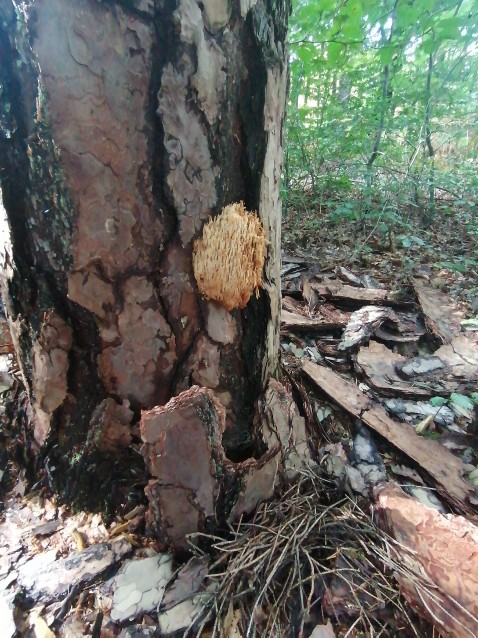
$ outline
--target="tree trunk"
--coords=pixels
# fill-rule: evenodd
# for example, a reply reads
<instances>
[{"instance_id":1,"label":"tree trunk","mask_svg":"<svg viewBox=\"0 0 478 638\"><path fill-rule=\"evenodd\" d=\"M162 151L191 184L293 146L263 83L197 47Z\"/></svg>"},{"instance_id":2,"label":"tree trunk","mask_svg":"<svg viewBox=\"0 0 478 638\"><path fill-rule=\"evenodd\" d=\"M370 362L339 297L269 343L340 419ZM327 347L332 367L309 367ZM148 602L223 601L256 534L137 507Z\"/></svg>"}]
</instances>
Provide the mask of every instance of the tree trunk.
<instances>
[{"instance_id":1,"label":"tree trunk","mask_svg":"<svg viewBox=\"0 0 478 638\"><path fill-rule=\"evenodd\" d=\"M280 223L279 185L282 159L282 132L287 80L286 28L290 8L288 0L243 0L239 3L211 0L36 0L21 4L0 0L0 158L3 201L12 241L5 255L4 293L17 352L31 404L31 441L52 482L68 498L92 505L136 480L132 468L144 461L134 450L140 411L163 405L195 384L213 391L207 396L225 415L224 447L228 457L236 461L250 456L253 445L253 419L256 402L278 367ZM241 201L260 218L268 244L261 287L250 286L245 299L231 308L220 295L208 300L199 292L192 263L193 248L209 218L217 217L226 205ZM237 289L231 270L243 268L240 262L226 263L232 247L226 243L215 259L216 273L224 278L221 296ZM243 235L231 233L240 254Z\"/></svg>"}]
</instances>

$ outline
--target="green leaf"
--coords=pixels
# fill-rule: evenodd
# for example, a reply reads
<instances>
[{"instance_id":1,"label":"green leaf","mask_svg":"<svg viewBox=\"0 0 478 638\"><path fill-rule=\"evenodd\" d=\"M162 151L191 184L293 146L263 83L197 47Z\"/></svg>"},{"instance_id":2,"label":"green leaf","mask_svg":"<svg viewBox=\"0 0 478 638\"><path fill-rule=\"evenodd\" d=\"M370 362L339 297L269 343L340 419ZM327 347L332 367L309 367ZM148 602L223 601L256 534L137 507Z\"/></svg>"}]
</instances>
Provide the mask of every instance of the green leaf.
<instances>
[{"instance_id":1,"label":"green leaf","mask_svg":"<svg viewBox=\"0 0 478 638\"><path fill-rule=\"evenodd\" d=\"M409 237L405 236L404 235L401 239L401 243L404 248L410 248L412 244L412 243Z\"/></svg>"},{"instance_id":2,"label":"green leaf","mask_svg":"<svg viewBox=\"0 0 478 638\"><path fill-rule=\"evenodd\" d=\"M468 411L473 411L474 407L473 401L468 397L462 394L456 393L452 393L450 397L450 402L452 406L461 410Z\"/></svg>"},{"instance_id":3,"label":"green leaf","mask_svg":"<svg viewBox=\"0 0 478 638\"><path fill-rule=\"evenodd\" d=\"M391 61L395 52L395 48L391 46L383 46L379 51L379 56L381 64L384 66L388 65Z\"/></svg>"},{"instance_id":4,"label":"green leaf","mask_svg":"<svg viewBox=\"0 0 478 638\"><path fill-rule=\"evenodd\" d=\"M470 318L472 319L467 319L460 322L463 327L471 329L478 329L478 318Z\"/></svg>"},{"instance_id":5,"label":"green leaf","mask_svg":"<svg viewBox=\"0 0 478 638\"><path fill-rule=\"evenodd\" d=\"M424 40L421 47L424 52L428 55L432 54L439 48L440 44L440 42L435 40L429 39L425 39L427 40Z\"/></svg>"},{"instance_id":6,"label":"green leaf","mask_svg":"<svg viewBox=\"0 0 478 638\"><path fill-rule=\"evenodd\" d=\"M296 52L298 57L305 65L309 65L313 61L317 54L316 46L311 43L305 43L298 47Z\"/></svg>"},{"instance_id":7,"label":"green leaf","mask_svg":"<svg viewBox=\"0 0 478 638\"><path fill-rule=\"evenodd\" d=\"M329 67L334 67L337 63L344 49L343 45L335 42L329 42L327 49L327 60Z\"/></svg>"},{"instance_id":8,"label":"green leaf","mask_svg":"<svg viewBox=\"0 0 478 638\"><path fill-rule=\"evenodd\" d=\"M435 396L437 397L432 397L429 401L430 404L434 407L441 407L447 403L447 399L444 398L439 396Z\"/></svg>"}]
</instances>

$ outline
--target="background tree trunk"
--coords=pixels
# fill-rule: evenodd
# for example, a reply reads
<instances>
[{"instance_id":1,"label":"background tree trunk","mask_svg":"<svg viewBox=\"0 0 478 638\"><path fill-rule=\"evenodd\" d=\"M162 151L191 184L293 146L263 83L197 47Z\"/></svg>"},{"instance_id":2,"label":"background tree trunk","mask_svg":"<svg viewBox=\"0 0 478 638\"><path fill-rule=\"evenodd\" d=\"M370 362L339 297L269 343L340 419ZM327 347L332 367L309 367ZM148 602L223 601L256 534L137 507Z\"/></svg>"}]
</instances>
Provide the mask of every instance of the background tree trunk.
<instances>
[{"instance_id":1,"label":"background tree trunk","mask_svg":"<svg viewBox=\"0 0 478 638\"><path fill-rule=\"evenodd\" d=\"M162 404L194 384L211 389L226 411L225 450L236 461L251 454L253 406L278 366L280 210L279 187L282 156L282 131L287 79L285 39L289 12L289 0L254 1L196 0L38 0L23 4L0 0L0 159L3 202L11 233L11 247L6 250L3 292L31 405L31 440L53 483L70 499L95 503L124 483L134 484L130 469L143 459L128 446L136 434L140 411ZM228 204L241 201L261 218L268 242L263 288L244 308L227 311L218 304L204 299L198 292L192 266L192 241L201 236L204 223Z\"/></svg>"}]
</instances>

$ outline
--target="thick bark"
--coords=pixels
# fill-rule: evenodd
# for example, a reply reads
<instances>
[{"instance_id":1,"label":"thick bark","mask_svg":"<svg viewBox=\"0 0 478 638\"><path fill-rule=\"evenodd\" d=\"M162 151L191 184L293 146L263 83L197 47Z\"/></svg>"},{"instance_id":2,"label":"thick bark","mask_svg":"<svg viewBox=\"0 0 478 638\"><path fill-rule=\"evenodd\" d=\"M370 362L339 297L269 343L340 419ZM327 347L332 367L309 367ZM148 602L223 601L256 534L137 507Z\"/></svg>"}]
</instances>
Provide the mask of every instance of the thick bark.
<instances>
[{"instance_id":1,"label":"thick bark","mask_svg":"<svg viewBox=\"0 0 478 638\"><path fill-rule=\"evenodd\" d=\"M31 402L32 441L55 483L70 497L97 500L114 491L113 475L122 478L137 456L128 448L141 412L159 405L195 384L209 389L225 410L224 448L232 460L251 452L254 405L278 366L280 206L279 185L282 156L282 129L287 79L285 36L289 11L289 0L242 0L237 4L222 0L122 0L36 0L22 5L0 0L1 93L0 98L0 154L3 201L11 233L11 247L5 255L4 293L18 354ZM260 294L253 294L245 307L229 310L199 295L192 266L193 242L201 236L204 224L227 205L241 200L260 217L268 242Z\"/></svg>"}]
</instances>

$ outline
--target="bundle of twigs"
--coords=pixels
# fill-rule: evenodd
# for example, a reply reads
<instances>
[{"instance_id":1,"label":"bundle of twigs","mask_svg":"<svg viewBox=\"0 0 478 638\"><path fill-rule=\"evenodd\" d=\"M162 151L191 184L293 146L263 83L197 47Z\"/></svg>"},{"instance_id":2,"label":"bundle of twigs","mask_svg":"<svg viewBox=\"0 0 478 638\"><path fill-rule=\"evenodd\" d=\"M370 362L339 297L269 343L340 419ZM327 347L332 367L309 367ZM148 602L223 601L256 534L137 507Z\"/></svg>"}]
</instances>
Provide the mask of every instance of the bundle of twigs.
<instances>
[{"instance_id":1,"label":"bundle of twigs","mask_svg":"<svg viewBox=\"0 0 478 638\"><path fill-rule=\"evenodd\" d=\"M214 559L209 576L217 585L214 608L210 610L208 627L213 623L212 636L268 637L273 638L288 637L307 638L316 624L326 622L325 616L329 616L341 626L340 636L372 635L379 636L407 635L412 636L430 635L430 627L419 629L416 619L399 593L393 574L398 568L402 574L407 566L397 565L391 557L390 544L397 544L375 526L372 518L347 496L333 500L322 477L309 469L302 472L298 481L286 491L280 499L260 505L251 521L238 524L226 539L210 538L210 551ZM421 577L408 571L407 576L416 580Z\"/></svg>"}]
</instances>

